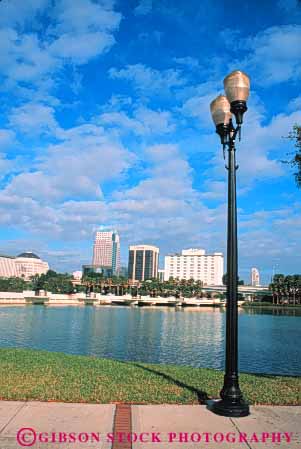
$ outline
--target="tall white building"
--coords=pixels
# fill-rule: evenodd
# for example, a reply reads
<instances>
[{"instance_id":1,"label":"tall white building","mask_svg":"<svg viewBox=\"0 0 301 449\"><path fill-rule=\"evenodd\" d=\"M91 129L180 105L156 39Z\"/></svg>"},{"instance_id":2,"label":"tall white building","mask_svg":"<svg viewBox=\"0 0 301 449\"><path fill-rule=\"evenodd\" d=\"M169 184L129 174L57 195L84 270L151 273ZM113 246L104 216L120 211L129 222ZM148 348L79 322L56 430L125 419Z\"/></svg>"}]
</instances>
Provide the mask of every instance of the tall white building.
<instances>
[{"instance_id":1,"label":"tall white building","mask_svg":"<svg viewBox=\"0 0 301 449\"><path fill-rule=\"evenodd\" d=\"M120 240L117 231L113 230L107 231L96 231L93 249L93 254L92 265L101 266L111 268L114 274L118 274L120 269Z\"/></svg>"},{"instance_id":2,"label":"tall white building","mask_svg":"<svg viewBox=\"0 0 301 449\"><path fill-rule=\"evenodd\" d=\"M224 271L224 261L223 254L219 252L216 252L212 254L205 254L205 250L192 248L191 249L183 250L181 254L165 255L164 279L168 281L170 277L181 280L187 280L192 279L196 281L202 281L204 285L222 285L222 279Z\"/></svg>"},{"instance_id":3,"label":"tall white building","mask_svg":"<svg viewBox=\"0 0 301 449\"><path fill-rule=\"evenodd\" d=\"M131 245L129 248L128 276L132 281L142 281L154 278L157 278L158 272L159 248L155 246L151 245Z\"/></svg>"},{"instance_id":4,"label":"tall white building","mask_svg":"<svg viewBox=\"0 0 301 449\"><path fill-rule=\"evenodd\" d=\"M259 270L257 268L253 267L251 270L251 285L254 286L259 286L260 284L260 277Z\"/></svg>"}]
</instances>

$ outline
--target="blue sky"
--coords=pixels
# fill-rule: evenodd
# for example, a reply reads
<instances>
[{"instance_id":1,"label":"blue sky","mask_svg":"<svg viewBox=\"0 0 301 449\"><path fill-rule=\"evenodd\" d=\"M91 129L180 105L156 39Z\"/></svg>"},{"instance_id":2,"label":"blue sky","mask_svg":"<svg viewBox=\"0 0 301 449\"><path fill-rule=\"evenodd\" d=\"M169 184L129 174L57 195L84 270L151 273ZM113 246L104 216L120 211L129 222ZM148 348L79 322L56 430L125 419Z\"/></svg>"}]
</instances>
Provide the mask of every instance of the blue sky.
<instances>
[{"instance_id":1,"label":"blue sky","mask_svg":"<svg viewBox=\"0 0 301 449\"><path fill-rule=\"evenodd\" d=\"M301 211L300 192L295 185L291 171L280 162L293 147L285 137L295 123L301 123L301 5L295 0L230 2L216 1L127 0L26 0L2 0L0 7L0 204L1 253L16 254L28 249L35 251L56 270L74 270L91 261L93 233L100 226L113 227L120 231L123 263L127 263L128 244L150 243L160 246L162 266L164 254L190 247L203 247L207 252L226 251L226 172L219 141L210 118L209 104L223 89L223 78L234 69L244 70L251 77L251 92L241 142L238 146L239 269L241 277L248 280L251 266L257 266L267 282L275 265L277 271L287 273L300 272Z\"/></svg>"}]
</instances>

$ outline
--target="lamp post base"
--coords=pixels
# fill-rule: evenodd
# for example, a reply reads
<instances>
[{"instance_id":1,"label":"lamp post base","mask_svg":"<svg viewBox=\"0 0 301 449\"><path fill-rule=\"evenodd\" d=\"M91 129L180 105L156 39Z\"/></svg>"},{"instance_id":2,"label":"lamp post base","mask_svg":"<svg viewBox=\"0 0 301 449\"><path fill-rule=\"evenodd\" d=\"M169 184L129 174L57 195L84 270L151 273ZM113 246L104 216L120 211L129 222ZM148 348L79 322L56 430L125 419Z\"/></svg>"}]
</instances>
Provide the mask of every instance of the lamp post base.
<instances>
[{"instance_id":1,"label":"lamp post base","mask_svg":"<svg viewBox=\"0 0 301 449\"><path fill-rule=\"evenodd\" d=\"M210 410L215 414L227 417L244 417L249 415L250 413L249 406L245 401L241 400L234 402L224 399L222 399L211 404L210 406Z\"/></svg>"}]
</instances>

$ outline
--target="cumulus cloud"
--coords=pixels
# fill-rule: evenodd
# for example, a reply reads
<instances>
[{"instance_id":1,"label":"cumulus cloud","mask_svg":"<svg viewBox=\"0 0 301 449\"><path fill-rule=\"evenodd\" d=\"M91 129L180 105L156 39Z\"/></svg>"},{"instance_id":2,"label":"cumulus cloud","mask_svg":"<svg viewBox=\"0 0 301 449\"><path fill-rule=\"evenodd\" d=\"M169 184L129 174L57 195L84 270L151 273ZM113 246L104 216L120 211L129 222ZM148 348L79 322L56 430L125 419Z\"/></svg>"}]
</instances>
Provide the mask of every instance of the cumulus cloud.
<instances>
[{"instance_id":1,"label":"cumulus cloud","mask_svg":"<svg viewBox=\"0 0 301 449\"><path fill-rule=\"evenodd\" d=\"M240 213L239 218L239 244L241 264L246 267L250 267L252 263L258 267L259 260L262 268L270 267L270 274L271 276L273 260L279 259L281 263L280 271L285 272L297 272L296 267L300 262L300 255L297 249L301 238L300 203L299 203L276 209L255 211L254 213ZM251 246L250 242L257 242Z\"/></svg>"},{"instance_id":2,"label":"cumulus cloud","mask_svg":"<svg viewBox=\"0 0 301 449\"><path fill-rule=\"evenodd\" d=\"M62 0L56 2L54 10L52 14L56 22L56 24L51 31L59 35L63 33L68 33L94 31L98 31L102 30L107 32L114 31L119 25L121 18L121 14L113 10L114 2L107 0L101 0L97 3L90 0L78 0L75 2L72 0Z\"/></svg>"},{"instance_id":3,"label":"cumulus cloud","mask_svg":"<svg viewBox=\"0 0 301 449\"><path fill-rule=\"evenodd\" d=\"M138 106L133 110L132 116L123 111L104 112L100 117L100 123L114 127L120 132L131 132L137 135L142 136L150 135L152 136L156 135L167 134L175 130L175 126L172 115L169 111L158 111L142 106Z\"/></svg>"},{"instance_id":4,"label":"cumulus cloud","mask_svg":"<svg viewBox=\"0 0 301 449\"><path fill-rule=\"evenodd\" d=\"M266 86L291 80L298 80L301 76L301 53L300 49L301 33L301 25L284 25L269 28L259 33L254 37L247 39L246 43L246 48L250 50L250 55L242 62L242 66L249 72L252 71L254 77L261 85Z\"/></svg>"},{"instance_id":5,"label":"cumulus cloud","mask_svg":"<svg viewBox=\"0 0 301 449\"><path fill-rule=\"evenodd\" d=\"M60 130L58 134L63 139L60 143L49 145L45 155L40 157L33 166L31 172L26 172L16 175L7 186L4 192L9 195L25 195L32 199L37 199L43 201L56 201L71 197L83 198L87 197L92 198L102 197L101 184L108 180L113 180L117 177L121 177L123 172L128 168L133 157L126 149L116 142L111 141L103 134L102 129L93 125L89 126L84 125L68 131Z\"/></svg>"},{"instance_id":6,"label":"cumulus cloud","mask_svg":"<svg viewBox=\"0 0 301 449\"><path fill-rule=\"evenodd\" d=\"M18 107L12 108L9 117L9 122L12 128L24 134L37 135L55 133L59 126L55 118L55 111L53 107L49 106L39 103L34 103L30 102Z\"/></svg>"},{"instance_id":7,"label":"cumulus cloud","mask_svg":"<svg viewBox=\"0 0 301 449\"><path fill-rule=\"evenodd\" d=\"M210 104L213 99L217 96L216 92L211 92L204 95L195 95L186 100L181 107L181 111L185 116L194 118L199 127L201 127L204 129L212 129L212 120L210 110Z\"/></svg>"},{"instance_id":8,"label":"cumulus cloud","mask_svg":"<svg viewBox=\"0 0 301 449\"><path fill-rule=\"evenodd\" d=\"M93 33L86 33L83 35L64 34L54 41L49 48L50 53L59 58L68 58L73 62L80 64L83 64L107 50L116 42L112 35L98 32Z\"/></svg>"},{"instance_id":9,"label":"cumulus cloud","mask_svg":"<svg viewBox=\"0 0 301 449\"><path fill-rule=\"evenodd\" d=\"M108 50L115 42L113 32L118 28L121 18L121 14L114 11L112 2L104 1L99 4L93 2L89 0L79 0L75 3L70 0L63 0L56 3L53 15L56 21L56 25L51 28L50 33L57 37L49 47L49 52L59 58L68 58L74 62L80 64L84 63Z\"/></svg>"},{"instance_id":10,"label":"cumulus cloud","mask_svg":"<svg viewBox=\"0 0 301 449\"><path fill-rule=\"evenodd\" d=\"M182 86L186 83L185 79L182 77L181 72L175 69L157 70L141 64L136 64L134 65L127 65L126 67L119 70L115 68L111 68L109 72L110 77L114 79L125 79L132 83L135 88L144 95L158 93L161 95L166 95L176 88Z\"/></svg>"},{"instance_id":11,"label":"cumulus cloud","mask_svg":"<svg viewBox=\"0 0 301 449\"><path fill-rule=\"evenodd\" d=\"M113 2L108 0L97 3L91 0L83 0L73 1L67 0L55 1L51 6L49 0L33 0L21 3L14 0L1 4L1 19L4 24L0 32L0 71L6 78L6 87L25 82L39 84L45 80L51 78L62 69L65 64L71 63L81 65L109 50L115 44L114 32L118 29L121 19L121 14L115 11ZM50 24L43 30L35 31L33 24L35 16L42 12ZM32 32L25 32L18 26L27 20L31 20ZM10 20L14 13L16 19Z\"/></svg>"},{"instance_id":12,"label":"cumulus cloud","mask_svg":"<svg viewBox=\"0 0 301 449\"><path fill-rule=\"evenodd\" d=\"M287 137L292 128L293 124L301 122L301 115L300 111L296 111L274 115L267 122L267 115L264 106L259 99L254 91L252 91L242 131L242 141L237 143L237 158L239 166L238 175L244 191L253 184L255 180L270 179L284 176L285 172L280 161L287 152ZM224 163L218 138L214 133L214 126L210 114L209 106L211 100L217 95L209 94L202 96L192 97L185 101L180 109L183 114L194 117L195 121L199 129L201 146L215 153L211 159L209 170L205 170L204 175L213 178L219 182L220 176L224 176ZM209 199L211 192L205 192ZM201 133L204 129L207 133ZM212 132L208 133L211 128Z\"/></svg>"},{"instance_id":13,"label":"cumulus cloud","mask_svg":"<svg viewBox=\"0 0 301 449\"><path fill-rule=\"evenodd\" d=\"M2 28L0 31L0 71L9 81L9 83L17 82L32 82L37 81L47 73L51 73L60 67L60 63L47 51L47 44L38 38L37 34L32 33L22 34L11 28Z\"/></svg>"},{"instance_id":14,"label":"cumulus cloud","mask_svg":"<svg viewBox=\"0 0 301 449\"><path fill-rule=\"evenodd\" d=\"M27 244L53 260L59 257L62 262L60 268L78 268L82 261L91 258L91 241L94 230L101 224L115 227L120 231L125 260L127 243L154 243L160 246L161 254L190 246L205 247L208 251L225 250L226 206L226 175L218 138L215 134L209 111L210 101L222 90L220 66L225 67L225 59L212 57L208 69L200 70L200 62L191 56L171 55L168 60L174 62L174 67L164 66L161 70L148 66L148 59L136 64L129 64L130 59L117 58L121 66L109 69L110 79L104 90L104 97L111 94L110 89L115 87L110 100L94 109L88 109L90 92L72 102L68 95L79 95L78 84L87 82L90 72L81 67L86 64L98 57L105 54L113 47L122 17L111 0L30 0L22 3L12 0L1 3L4 12L0 18L0 71L3 77L2 89L15 95L17 99L6 111L7 122L0 131L0 171L4 177L1 181L4 187L0 194L0 224L27 234ZM301 121L298 91L283 113L269 114L252 91L243 132L243 140L238 145L239 193L248 193L255 181L283 176L282 166L278 162L288 142L282 137L287 135L293 123ZM246 57L244 62L246 71L250 70L257 83L268 86L290 80L297 80L300 75L299 26L287 25L267 29L245 40L240 36ZM294 239L300 240L297 212L300 208L294 207L277 211L262 210L258 213L240 210L240 256L245 266L259 258L268 264L268 254L279 257L282 250L289 257L297 253ZM134 15L142 16L152 12L153 1L136 1ZM148 29L136 35L147 47L153 35L159 43L161 31ZM14 158L19 146L28 153L26 165ZM56 242L66 250L50 250L45 241ZM204 82L198 84L191 81L198 68ZM225 30L224 38L235 40L236 30ZM286 243L285 219L291 233ZM65 101L71 113L65 115ZM249 241L258 243L250 249Z\"/></svg>"}]
</instances>

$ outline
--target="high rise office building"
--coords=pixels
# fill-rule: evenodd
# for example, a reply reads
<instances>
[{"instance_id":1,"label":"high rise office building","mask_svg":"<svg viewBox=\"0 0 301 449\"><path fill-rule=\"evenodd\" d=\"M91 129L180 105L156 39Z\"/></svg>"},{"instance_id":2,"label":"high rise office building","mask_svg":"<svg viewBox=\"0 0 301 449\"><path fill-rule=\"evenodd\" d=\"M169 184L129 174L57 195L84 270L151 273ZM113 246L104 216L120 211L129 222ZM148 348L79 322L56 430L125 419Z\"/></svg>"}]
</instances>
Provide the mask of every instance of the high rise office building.
<instances>
[{"instance_id":1,"label":"high rise office building","mask_svg":"<svg viewBox=\"0 0 301 449\"><path fill-rule=\"evenodd\" d=\"M223 254L218 252L211 254L205 254L205 250L192 248L192 249L183 250L181 254L165 255L164 279L167 281L170 277L181 280L187 280L192 279L196 281L202 281L204 285L222 285L222 280L224 269L224 261Z\"/></svg>"},{"instance_id":2,"label":"high rise office building","mask_svg":"<svg viewBox=\"0 0 301 449\"><path fill-rule=\"evenodd\" d=\"M142 281L154 278L157 278L158 272L159 248L151 245L133 245L129 247L128 276L130 280L135 281Z\"/></svg>"},{"instance_id":3,"label":"high rise office building","mask_svg":"<svg viewBox=\"0 0 301 449\"><path fill-rule=\"evenodd\" d=\"M100 266L112 269L113 274L118 274L120 269L120 240L117 231L113 230L109 230L105 231L96 231L93 249L93 254L92 265L96 266Z\"/></svg>"},{"instance_id":4,"label":"high rise office building","mask_svg":"<svg viewBox=\"0 0 301 449\"><path fill-rule=\"evenodd\" d=\"M260 277L259 270L257 268L253 267L251 270L251 285L254 286L259 286L260 284Z\"/></svg>"}]
</instances>

